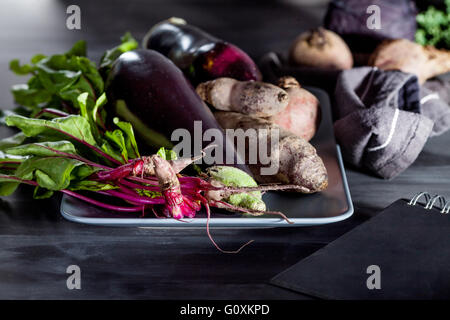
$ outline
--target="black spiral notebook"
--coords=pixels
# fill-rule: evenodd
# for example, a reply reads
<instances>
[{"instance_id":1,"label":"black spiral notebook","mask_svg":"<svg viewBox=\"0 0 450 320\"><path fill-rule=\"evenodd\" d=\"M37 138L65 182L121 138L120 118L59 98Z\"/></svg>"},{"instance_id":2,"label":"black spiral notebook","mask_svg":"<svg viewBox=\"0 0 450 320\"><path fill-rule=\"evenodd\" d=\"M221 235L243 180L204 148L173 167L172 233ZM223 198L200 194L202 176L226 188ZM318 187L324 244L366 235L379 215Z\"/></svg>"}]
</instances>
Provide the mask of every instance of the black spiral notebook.
<instances>
[{"instance_id":1,"label":"black spiral notebook","mask_svg":"<svg viewBox=\"0 0 450 320\"><path fill-rule=\"evenodd\" d=\"M270 283L305 294L325 299L450 299L450 201L446 202L442 196L434 196L422 191L410 200L398 200L371 219L273 278Z\"/></svg>"}]
</instances>

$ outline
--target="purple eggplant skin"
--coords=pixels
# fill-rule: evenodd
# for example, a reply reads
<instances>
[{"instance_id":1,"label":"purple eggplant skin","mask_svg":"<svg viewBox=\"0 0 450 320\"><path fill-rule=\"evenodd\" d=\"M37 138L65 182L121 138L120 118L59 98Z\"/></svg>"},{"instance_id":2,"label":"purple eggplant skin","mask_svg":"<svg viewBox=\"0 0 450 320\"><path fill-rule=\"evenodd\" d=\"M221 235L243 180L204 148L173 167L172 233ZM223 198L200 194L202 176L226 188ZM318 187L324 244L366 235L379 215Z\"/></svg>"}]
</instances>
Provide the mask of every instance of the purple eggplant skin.
<instances>
[{"instance_id":1,"label":"purple eggplant skin","mask_svg":"<svg viewBox=\"0 0 450 320\"><path fill-rule=\"evenodd\" d=\"M176 64L189 78L194 84L222 77L228 77L243 81L252 80L260 81L262 78L261 73L255 63L246 53L236 46L217 38L194 26L187 24L183 19L177 18L170 18L159 23L152 27L143 39L142 46L144 48L155 50L166 56Z\"/></svg>"},{"instance_id":2,"label":"purple eggplant skin","mask_svg":"<svg viewBox=\"0 0 450 320\"><path fill-rule=\"evenodd\" d=\"M113 108L112 112L127 121L131 122L138 136L151 136L153 147L172 147L170 140L174 130L181 128L187 129L191 135L192 152L194 153L194 121L201 121L203 134L205 130L212 128L219 129L222 135L223 142L221 146L224 156L224 163L227 149L233 151L232 155L236 167L249 172L247 166L238 164L238 155L235 151L233 144L226 136L210 110L197 94L194 89L181 70L172 61L154 50L138 49L121 54L113 65L106 82L106 91L108 99L108 108ZM124 117L122 112L118 112L118 104L125 104L127 111L131 116ZM211 142L196 141L203 148Z\"/></svg>"}]
</instances>

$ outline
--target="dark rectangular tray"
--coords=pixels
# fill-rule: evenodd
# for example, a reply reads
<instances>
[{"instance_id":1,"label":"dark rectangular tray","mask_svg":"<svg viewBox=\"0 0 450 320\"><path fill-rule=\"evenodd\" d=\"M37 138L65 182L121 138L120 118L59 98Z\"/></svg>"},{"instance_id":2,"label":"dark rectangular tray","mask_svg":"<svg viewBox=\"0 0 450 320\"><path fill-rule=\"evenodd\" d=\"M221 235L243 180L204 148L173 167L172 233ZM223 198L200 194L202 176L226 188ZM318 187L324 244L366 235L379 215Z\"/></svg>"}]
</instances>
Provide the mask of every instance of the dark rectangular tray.
<instances>
[{"instance_id":1,"label":"dark rectangular tray","mask_svg":"<svg viewBox=\"0 0 450 320\"><path fill-rule=\"evenodd\" d=\"M334 136L332 116L329 98L325 91L315 88L306 88L317 97L320 103L322 118L317 132L311 142L323 160L328 172L329 180L329 185L326 190L315 194L268 192L263 197L268 209L282 212L295 224L288 224L285 220L270 215L254 217L233 213L213 212L210 222L211 227L257 227L304 226L325 224L343 220L353 215L353 206L346 178L340 151ZM140 217L140 214L111 212L88 204L80 200L64 195L61 205L61 213L66 219L76 222L90 224L116 226L158 227L202 227L206 225L206 216L200 212L194 219L183 219L189 223L170 219L158 219L149 214L145 217Z\"/></svg>"}]
</instances>

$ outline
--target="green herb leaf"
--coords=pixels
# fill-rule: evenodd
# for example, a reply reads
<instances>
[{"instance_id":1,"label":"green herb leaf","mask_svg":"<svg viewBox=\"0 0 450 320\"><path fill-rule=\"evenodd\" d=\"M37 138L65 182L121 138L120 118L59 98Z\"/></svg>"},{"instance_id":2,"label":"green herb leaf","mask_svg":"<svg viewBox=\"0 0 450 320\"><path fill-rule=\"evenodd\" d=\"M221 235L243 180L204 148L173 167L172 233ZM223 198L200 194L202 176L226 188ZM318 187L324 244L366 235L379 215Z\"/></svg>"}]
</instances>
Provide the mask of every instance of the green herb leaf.
<instances>
[{"instance_id":1,"label":"green herb leaf","mask_svg":"<svg viewBox=\"0 0 450 320\"><path fill-rule=\"evenodd\" d=\"M446 9L445 11L441 11L430 5L427 10L418 14L416 18L418 26L415 37L416 42L423 45L431 45L440 48L450 48L450 33L449 29L450 21L450 0L445 0Z\"/></svg>"},{"instance_id":2,"label":"green herb leaf","mask_svg":"<svg viewBox=\"0 0 450 320\"><path fill-rule=\"evenodd\" d=\"M42 54L37 54L33 56L30 61L32 64L36 64L37 63L43 59L47 57L46 56Z\"/></svg>"},{"instance_id":3,"label":"green herb leaf","mask_svg":"<svg viewBox=\"0 0 450 320\"><path fill-rule=\"evenodd\" d=\"M8 196L14 193L20 183L7 178L6 179L6 175L0 175L0 196Z\"/></svg>"},{"instance_id":4,"label":"green herb leaf","mask_svg":"<svg viewBox=\"0 0 450 320\"><path fill-rule=\"evenodd\" d=\"M15 147L21 145L27 138L22 131L12 136L0 140L0 151L4 151L9 148Z\"/></svg>"},{"instance_id":5,"label":"green herb leaf","mask_svg":"<svg viewBox=\"0 0 450 320\"><path fill-rule=\"evenodd\" d=\"M116 116L113 120L113 122L123 131L125 138L125 144L128 155L128 157L133 159L138 157L139 159L140 155L135 137L132 125L130 123L121 121Z\"/></svg>"},{"instance_id":6,"label":"green herb leaf","mask_svg":"<svg viewBox=\"0 0 450 320\"><path fill-rule=\"evenodd\" d=\"M158 191L153 191L145 189L135 189L135 190L139 195L148 197L152 198L161 197L162 195L162 193Z\"/></svg>"},{"instance_id":7,"label":"green herb leaf","mask_svg":"<svg viewBox=\"0 0 450 320\"><path fill-rule=\"evenodd\" d=\"M101 109L107 102L106 94L104 92L97 100L95 103L95 105L92 111L92 117L94 121L94 123L99 124L102 126L104 126L104 118L106 117L102 116L102 115L100 111Z\"/></svg>"},{"instance_id":8,"label":"green herb leaf","mask_svg":"<svg viewBox=\"0 0 450 320\"><path fill-rule=\"evenodd\" d=\"M28 64L20 65L20 63L18 59L13 59L15 60L11 60L9 66L10 70L17 74L18 75L26 75L31 73L34 69L34 67L33 66Z\"/></svg>"},{"instance_id":9,"label":"green herb leaf","mask_svg":"<svg viewBox=\"0 0 450 320\"><path fill-rule=\"evenodd\" d=\"M104 191L108 190L117 189L118 187L113 185L96 181L88 180L81 180L83 181L78 181L72 182L68 188L70 190L75 191L79 190L94 191Z\"/></svg>"},{"instance_id":10,"label":"green herb leaf","mask_svg":"<svg viewBox=\"0 0 450 320\"><path fill-rule=\"evenodd\" d=\"M74 169L79 166L87 166L78 160L66 158L56 157L32 157L21 164L17 169L15 173L16 177L23 179L36 181L40 187L55 191L64 189L69 186L71 179L71 174Z\"/></svg>"},{"instance_id":11,"label":"green herb leaf","mask_svg":"<svg viewBox=\"0 0 450 320\"><path fill-rule=\"evenodd\" d=\"M88 177L99 170L101 170L97 167L93 167L89 165L80 165L82 166L77 166L71 173L71 180L73 181L82 180Z\"/></svg>"},{"instance_id":12,"label":"green herb leaf","mask_svg":"<svg viewBox=\"0 0 450 320\"><path fill-rule=\"evenodd\" d=\"M118 160L119 160L125 163L128 162L128 155L127 148L125 143L125 139L123 135L122 131L117 129L117 130L105 132L105 137L118 148L121 156ZM114 153L114 149L112 149L111 145L105 142L103 146L102 144L102 149L109 154L110 154Z\"/></svg>"},{"instance_id":13,"label":"green herb leaf","mask_svg":"<svg viewBox=\"0 0 450 320\"><path fill-rule=\"evenodd\" d=\"M122 53L133 50L138 48L138 42L132 37L131 33L127 32L121 38L121 44L105 52L100 61L99 69L105 80L114 62Z\"/></svg>"},{"instance_id":14,"label":"green herb leaf","mask_svg":"<svg viewBox=\"0 0 450 320\"><path fill-rule=\"evenodd\" d=\"M177 158L176 152L170 149L167 149L163 147L162 147L158 150L157 155L159 155L162 159L169 160L176 160Z\"/></svg>"},{"instance_id":15,"label":"green herb leaf","mask_svg":"<svg viewBox=\"0 0 450 320\"><path fill-rule=\"evenodd\" d=\"M33 193L33 198L36 199L43 199L50 198L54 193L55 192L50 190L36 186Z\"/></svg>"},{"instance_id":16,"label":"green herb leaf","mask_svg":"<svg viewBox=\"0 0 450 320\"><path fill-rule=\"evenodd\" d=\"M88 92L84 92L77 97L77 99L79 106L80 111L80 115L85 118L89 121L90 119L89 114L88 116L87 103L88 103L87 101L89 94Z\"/></svg>"},{"instance_id":17,"label":"green herb leaf","mask_svg":"<svg viewBox=\"0 0 450 320\"><path fill-rule=\"evenodd\" d=\"M86 56L87 49L86 48L87 46L86 41L82 40L80 40L76 42L70 50L65 53L65 55L69 56Z\"/></svg>"},{"instance_id":18,"label":"green herb leaf","mask_svg":"<svg viewBox=\"0 0 450 320\"><path fill-rule=\"evenodd\" d=\"M244 187L256 187L257 185L256 181L249 175L245 172L237 168L226 166L214 166L207 169L208 175L213 179L227 186ZM243 193L236 193L229 196L225 201L234 205L255 210L266 211L266 206L262 198L262 194L258 191L253 192Z\"/></svg>"},{"instance_id":19,"label":"green herb leaf","mask_svg":"<svg viewBox=\"0 0 450 320\"><path fill-rule=\"evenodd\" d=\"M49 140L52 140L56 137L66 139L71 136L84 141L92 145L96 146L97 144L92 134L89 122L81 116L75 115L49 120L29 118L16 115L11 115L6 118L6 122L8 126L14 126L20 129L26 137L34 137L38 135L43 135L50 138Z\"/></svg>"},{"instance_id":20,"label":"green herb leaf","mask_svg":"<svg viewBox=\"0 0 450 320\"><path fill-rule=\"evenodd\" d=\"M25 144L6 149L6 153L11 155L26 156L56 156L61 155L57 151L72 154L77 154L75 147L70 141L57 141L53 142L46 142Z\"/></svg>"},{"instance_id":21,"label":"green herb leaf","mask_svg":"<svg viewBox=\"0 0 450 320\"><path fill-rule=\"evenodd\" d=\"M12 87L11 91L13 95L15 102L23 106L30 107L28 108L34 109L38 107L39 105L47 103L52 99L52 93L46 90L40 83L35 85L30 86L29 84L15 85Z\"/></svg>"},{"instance_id":22,"label":"green herb leaf","mask_svg":"<svg viewBox=\"0 0 450 320\"><path fill-rule=\"evenodd\" d=\"M10 61L10 69L17 74L22 75L33 74L27 84L13 86L12 91L15 101L19 104L33 110L37 108L48 107L51 103L51 107L60 109L65 108L78 109L77 97L86 91L89 95L89 103L94 105L96 98L102 94L104 90L104 84L95 64L86 57L86 43L83 41L78 41L69 51L63 54L58 54L47 57L40 54L33 56L30 64L21 65L17 59Z\"/></svg>"}]
</instances>

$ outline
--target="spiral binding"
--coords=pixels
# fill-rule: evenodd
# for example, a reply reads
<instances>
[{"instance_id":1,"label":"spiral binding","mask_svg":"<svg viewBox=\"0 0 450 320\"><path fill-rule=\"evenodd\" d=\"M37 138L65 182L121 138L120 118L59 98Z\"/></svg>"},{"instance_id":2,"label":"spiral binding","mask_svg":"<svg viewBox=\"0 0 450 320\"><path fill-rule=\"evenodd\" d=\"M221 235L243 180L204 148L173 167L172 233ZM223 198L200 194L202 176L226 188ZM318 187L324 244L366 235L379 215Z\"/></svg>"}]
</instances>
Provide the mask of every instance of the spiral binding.
<instances>
[{"instance_id":1,"label":"spiral binding","mask_svg":"<svg viewBox=\"0 0 450 320\"><path fill-rule=\"evenodd\" d=\"M446 199L441 195L433 195L433 196L427 192L419 192L411 198L412 199L408 202L408 206L409 205L415 206L420 198L424 197L426 202L424 206L425 209L430 210L435 207L436 203L440 204L435 208L441 210L440 212L444 214L446 214L450 213L450 201L446 201Z\"/></svg>"}]
</instances>

